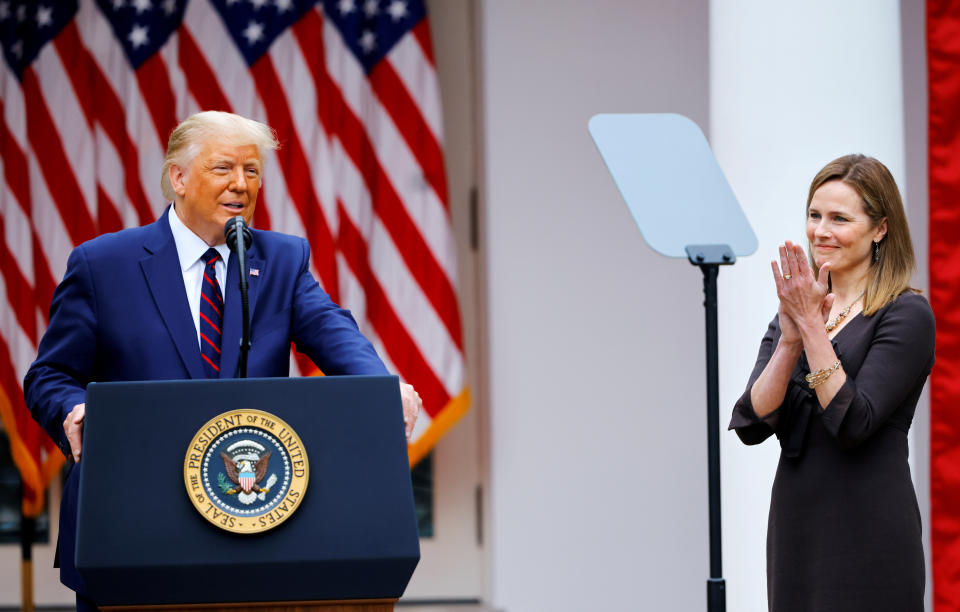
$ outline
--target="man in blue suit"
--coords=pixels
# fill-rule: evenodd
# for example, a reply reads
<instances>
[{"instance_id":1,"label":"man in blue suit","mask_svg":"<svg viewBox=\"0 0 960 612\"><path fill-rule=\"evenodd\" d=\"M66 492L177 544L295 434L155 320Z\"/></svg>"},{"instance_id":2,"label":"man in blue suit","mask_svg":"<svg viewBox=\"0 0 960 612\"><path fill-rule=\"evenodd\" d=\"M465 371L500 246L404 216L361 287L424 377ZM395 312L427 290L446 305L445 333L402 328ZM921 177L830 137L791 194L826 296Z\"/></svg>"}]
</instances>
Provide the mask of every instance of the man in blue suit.
<instances>
[{"instance_id":1,"label":"man in blue suit","mask_svg":"<svg viewBox=\"0 0 960 612\"><path fill-rule=\"evenodd\" d=\"M386 368L367 339L363 337L350 313L333 303L309 272L309 246L304 239L267 231L252 230L253 242L247 254L246 270L240 270L225 244L224 224L237 214L251 222L262 178L264 152L279 146L270 127L230 113L203 112L186 119L171 134L161 179L164 195L173 202L156 223L98 237L77 247L69 257L66 274L53 296L48 327L24 382L25 397L32 414L68 457L81 461L86 385L91 382L232 377L237 376L241 327L239 274L248 276L252 348L249 355L249 377L281 377L289 374L289 349L291 341L327 374L388 374ZM58 549L62 582L78 593L78 609L90 604L82 598L83 582L73 565L75 532L77 470L72 470L66 481L61 509ZM407 437L421 408L420 398L410 385L400 384Z\"/></svg>"}]
</instances>

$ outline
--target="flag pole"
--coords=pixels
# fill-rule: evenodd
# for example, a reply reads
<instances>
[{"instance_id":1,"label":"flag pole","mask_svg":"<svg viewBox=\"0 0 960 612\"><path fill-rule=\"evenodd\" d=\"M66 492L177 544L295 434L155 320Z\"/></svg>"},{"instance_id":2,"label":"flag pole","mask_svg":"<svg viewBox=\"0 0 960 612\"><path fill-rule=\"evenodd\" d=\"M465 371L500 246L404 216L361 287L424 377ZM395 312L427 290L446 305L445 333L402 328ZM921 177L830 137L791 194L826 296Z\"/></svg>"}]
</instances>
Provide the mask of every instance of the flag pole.
<instances>
[{"instance_id":1,"label":"flag pole","mask_svg":"<svg viewBox=\"0 0 960 612\"><path fill-rule=\"evenodd\" d=\"M21 609L25 612L34 612L34 596L32 558L32 546L35 528L35 518L24 515L23 502L23 495L24 487L21 477L20 531L21 541Z\"/></svg>"}]
</instances>

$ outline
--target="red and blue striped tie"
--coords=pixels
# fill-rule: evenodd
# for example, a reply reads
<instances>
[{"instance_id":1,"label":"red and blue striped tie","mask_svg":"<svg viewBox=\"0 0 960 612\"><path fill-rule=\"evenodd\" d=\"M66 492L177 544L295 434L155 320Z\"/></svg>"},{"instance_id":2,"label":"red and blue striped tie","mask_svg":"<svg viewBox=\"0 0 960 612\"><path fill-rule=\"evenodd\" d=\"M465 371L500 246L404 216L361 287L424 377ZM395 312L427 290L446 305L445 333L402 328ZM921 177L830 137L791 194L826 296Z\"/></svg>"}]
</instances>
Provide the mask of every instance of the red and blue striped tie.
<instances>
[{"instance_id":1,"label":"red and blue striped tie","mask_svg":"<svg viewBox=\"0 0 960 612\"><path fill-rule=\"evenodd\" d=\"M223 300L220 286L217 280L215 268L215 264L221 257L216 249L210 247L202 257L204 263L203 276L199 314L200 318L201 355L207 378L219 378Z\"/></svg>"}]
</instances>

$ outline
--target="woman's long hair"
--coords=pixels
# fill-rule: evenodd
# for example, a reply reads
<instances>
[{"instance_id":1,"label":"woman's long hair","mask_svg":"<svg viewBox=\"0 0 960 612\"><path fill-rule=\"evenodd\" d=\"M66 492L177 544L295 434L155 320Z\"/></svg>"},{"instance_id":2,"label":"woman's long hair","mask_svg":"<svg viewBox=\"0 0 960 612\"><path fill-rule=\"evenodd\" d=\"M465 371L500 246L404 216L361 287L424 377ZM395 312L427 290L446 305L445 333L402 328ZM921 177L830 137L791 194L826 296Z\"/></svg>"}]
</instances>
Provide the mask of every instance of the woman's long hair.
<instances>
[{"instance_id":1,"label":"woman's long hair","mask_svg":"<svg viewBox=\"0 0 960 612\"><path fill-rule=\"evenodd\" d=\"M878 244L879 256L872 259L868 274L868 283L865 291L863 314L869 317L907 290L918 291L908 286L916 263L907 220L899 190L894 179L888 169L876 159L859 154L851 154L836 159L828 163L814 178L811 184L807 201L807 211L816 190L827 182L838 180L851 187L860 197L874 228L886 217L888 231ZM816 268L812 251L808 251L812 267Z\"/></svg>"}]
</instances>

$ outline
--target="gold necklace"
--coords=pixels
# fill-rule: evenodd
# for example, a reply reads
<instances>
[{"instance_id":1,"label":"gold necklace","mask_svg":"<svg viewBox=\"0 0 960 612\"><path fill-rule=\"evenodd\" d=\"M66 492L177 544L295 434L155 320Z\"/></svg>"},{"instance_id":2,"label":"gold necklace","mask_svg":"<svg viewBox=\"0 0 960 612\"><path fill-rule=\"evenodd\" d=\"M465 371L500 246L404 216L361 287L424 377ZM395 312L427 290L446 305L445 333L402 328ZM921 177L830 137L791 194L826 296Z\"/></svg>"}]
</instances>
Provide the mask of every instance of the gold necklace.
<instances>
[{"instance_id":1,"label":"gold necklace","mask_svg":"<svg viewBox=\"0 0 960 612\"><path fill-rule=\"evenodd\" d=\"M826 323L826 331L829 332L836 328L846 317L854 304L856 304L864 294L866 290L864 290L848 305L838 313L838 314L833 320Z\"/></svg>"}]
</instances>

